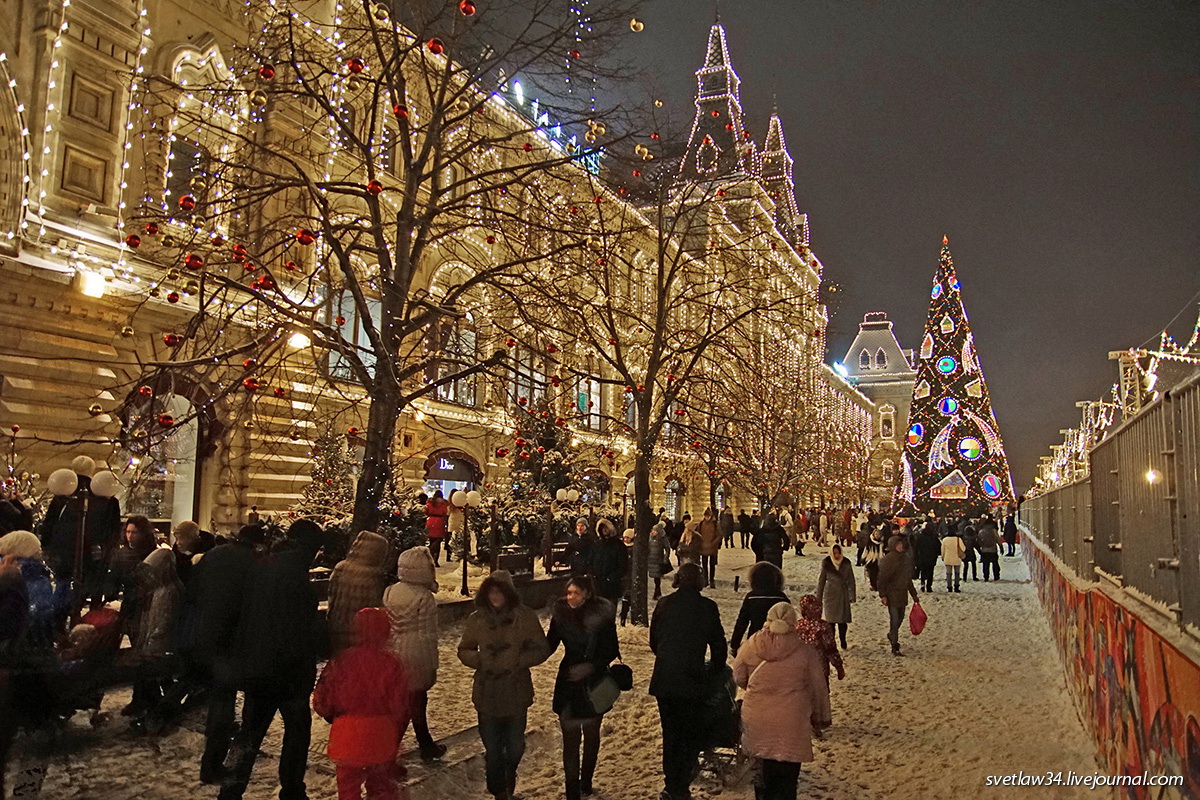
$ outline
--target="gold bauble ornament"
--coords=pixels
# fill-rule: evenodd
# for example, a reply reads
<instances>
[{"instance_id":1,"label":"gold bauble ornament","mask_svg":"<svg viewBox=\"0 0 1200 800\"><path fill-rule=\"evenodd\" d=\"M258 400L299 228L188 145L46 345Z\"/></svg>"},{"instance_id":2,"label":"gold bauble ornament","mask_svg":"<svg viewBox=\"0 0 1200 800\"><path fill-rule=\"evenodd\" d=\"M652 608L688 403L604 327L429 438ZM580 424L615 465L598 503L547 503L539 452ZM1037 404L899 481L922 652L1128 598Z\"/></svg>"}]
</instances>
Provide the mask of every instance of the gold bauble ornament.
<instances>
[{"instance_id":1,"label":"gold bauble ornament","mask_svg":"<svg viewBox=\"0 0 1200 800\"><path fill-rule=\"evenodd\" d=\"M632 32L638 33L642 32L645 27L643 22L637 18L632 18L630 22L630 28Z\"/></svg>"},{"instance_id":2,"label":"gold bauble ornament","mask_svg":"<svg viewBox=\"0 0 1200 800\"><path fill-rule=\"evenodd\" d=\"M664 102L660 99L655 99L653 104L657 107L662 107Z\"/></svg>"},{"instance_id":3,"label":"gold bauble ornament","mask_svg":"<svg viewBox=\"0 0 1200 800\"><path fill-rule=\"evenodd\" d=\"M129 325L124 325L120 330L121 336L127 338L132 337L135 333L135 329Z\"/></svg>"},{"instance_id":4,"label":"gold bauble ornament","mask_svg":"<svg viewBox=\"0 0 1200 800\"><path fill-rule=\"evenodd\" d=\"M98 416L104 413L103 406L98 402L90 405L88 409L89 414L94 417Z\"/></svg>"},{"instance_id":5,"label":"gold bauble ornament","mask_svg":"<svg viewBox=\"0 0 1200 800\"><path fill-rule=\"evenodd\" d=\"M176 280L180 277L180 273L175 269L170 269L165 276L169 280Z\"/></svg>"},{"instance_id":6,"label":"gold bauble ornament","mask_svg":"<svg viewBox=\"0 0 1200 800\"><path fill-rule=\"evenodd\" d=\"M589 143L593 143L597 141L597 137L593 130L589 130L588 132L584 134L584 140Z\"/></svg>"},{"instance_id":7,"label":"gold bauble ornament","mask_svg":"<svg viewBox=\"0 0 1200 800\"><path fill-rule=\"evenodd\" d=\"M292 429L289 433L289 438L293 441L298 441L301 437L300 431Z\"/></svg>"},{"instance_id":8,"label":"gold bauble ornament","mask_svg":"<svg viewBox=\"0 0 1200 800\"><path fill-rule=\"evenodd\" d=\"M380 22L386 22L389 18L389 13L385 4L381 2L374 4L373 11L373 15L376 20Z\"/></svg>"},{"instance_id":9,"label":"gold bauble ornament","mask_svg":"<svg viewBox=\"0 0 1200 800\"><path fill-rule=\"evenodd\" d=\"M243 427L248 430L254 429L254 422L250 420L243 421Z\"/></svg>"},{"instance_id":10,"label":"gold bauble ornament","mask_svg":"<svg viewBox=\"0 0 1200 800\"><path fill-rule=\"evenodd\" d=\"M149 291L148 296L157 298L161 295L161 291L159 287L152 287Z\"/></svg>"},{"instance_id":11,"label":"gold bauble ornament","mask_svg":"<svg viewBox=\"0 0 1200 800\"><path fill-rule=\"evenodd\" d=\"M267 93L261 90L253 90L249 96L250 105L257 107L262 107L266 105L268 101L268 97Z\"/></svg>"},{"instance_id":12,"label":"gold bauble ornament","mask_svg":"<svg viewBox=\"0 0 1200 800\"><path fill-rule=\"evenodd\" d=\"M593 133L597 136L604 136L607 131L606 126L602 123L597 122L593 125L591 129Z\"/></svg>"},{"instance_id":13,"label":"gold bauble ornament","mask_svg":"<svg viewBox=\"0 0 1200 800\"><path fill-rule=\"evenodd\" d=\"M183 291L189 295L194 294L199 291L199 283L194 280L189 280L184 286Z\"/></svg>"}]
</instances>

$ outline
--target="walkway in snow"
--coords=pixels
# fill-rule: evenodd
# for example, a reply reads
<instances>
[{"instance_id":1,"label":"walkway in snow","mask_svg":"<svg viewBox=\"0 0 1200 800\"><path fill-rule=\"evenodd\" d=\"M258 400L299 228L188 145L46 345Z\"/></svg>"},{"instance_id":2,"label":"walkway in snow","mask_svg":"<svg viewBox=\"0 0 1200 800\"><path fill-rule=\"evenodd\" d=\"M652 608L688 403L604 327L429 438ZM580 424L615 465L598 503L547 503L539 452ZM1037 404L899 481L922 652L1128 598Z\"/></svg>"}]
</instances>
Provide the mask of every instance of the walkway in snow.
<instances>
[{"instance_id":1,"label":"walkway in snow","mask_svg":"<svg viewBox=\"0 0 1200 800\"><path fill-rule=\"evenodd\" d=\"M865 576L856 568L861 588L850 628L846 679L833 686L834 727L815 746L817 759L803 768L801 797L834 800L900 798L1007 798L1018 792L1039 798L1097 798L1104 794L1065 788L984 788L987 775L1095 772L1093 750L1069 699L1054 645L1022 560L1002 558L1003 580L999 583L968 582L960 595L946 595L944 588L922 599L931 621L920 638L903 633L904 658L890 656L886 641L887 613L874 596L865 596ZM94 733L81 720L71 726L73 751L53 762L45 797L113 800L215 796L216 790L196 783L196 761L202 746L202 718L159 738L133 736L114 713L114 721ZM639 685L606 717L596 800L656 800L661 789L659 728L655 704L644 692L652 664L645 629L621 629L622 649ZM441 680L431 694L430 710L433 732L451 746L445 762L432 768L407 758L411 800L486 798L470 693L470 674L454 657L458 629L443 632ZM548 704L559 654L534 672L537 699L530 715L530 737L518 789L524 800L558 800L562 795L558 729ZM746 550L722 551L717 586L708 593L719 602L727 629L731 627L742 596L732 590L732 575L744 575L751 560ZM316 719L308 786L312 800L336 798L333 770L323 753L328 725ZM275 797L274 773L281 730L275 723L246 797L261 800ZM820 557L786 557L787 588L794 602L814 588ZM751 800L754 789L745 783L727 788L705 774L693 789L696 799ZM107 698L105 708L115 712L129 697L125 692Z\"/></svg>"}]
</instances>

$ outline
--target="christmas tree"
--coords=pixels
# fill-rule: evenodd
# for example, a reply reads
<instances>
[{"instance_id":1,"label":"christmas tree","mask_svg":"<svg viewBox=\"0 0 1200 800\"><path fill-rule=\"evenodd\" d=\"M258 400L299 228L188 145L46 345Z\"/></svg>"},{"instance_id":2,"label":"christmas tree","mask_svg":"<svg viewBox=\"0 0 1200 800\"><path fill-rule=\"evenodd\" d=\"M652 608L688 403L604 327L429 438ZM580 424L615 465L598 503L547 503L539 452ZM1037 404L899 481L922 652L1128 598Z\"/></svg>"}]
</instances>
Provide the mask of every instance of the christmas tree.
<instances>
[{"instance_id":1,"label":"christmas tree","mask_svg":"<svg viewBox=\"0 0 1200 800\"><path fill-rule=\"evenodd\" d=\"M555 415L549 404L544 401L530 407L520 406L517 412L518 426L512 448L499 448L497 456L512 455L511 473L513 499L524 500L551 499L559 488L567 488L577 479L579 470L574 453L569 444L570 434L563 420Z\"/></svg>"},{"instance_id":2,"label":"christmas tree","mask_svg":"<svg viewBox=\"0 0 1200 800\"><path fill-rule=\"evenodd\" d=\"M304 489L302 498L293 510L297 516L310 516L322 518L327 521L348 516L352 513L355 490L355 482L352 474L350 457L344 436L330 431L316 439L311 454L312 460L311 482Z\"/></svg>"},{"instance_id":3,"label":"christmas tree","mask_svg":"<svg viewBox=\"0 0 1200 800\"><path fill-rule=\"evenodd\" d=\"M902 510L928 512L944 515L985 511L993 504L1013 501L1012 482L1004 449L973 339L946 237L943 238L939 267L934 277L927 321L916 367L917 375L914 388L897 501Z\"/></svg>"}]
</instances>

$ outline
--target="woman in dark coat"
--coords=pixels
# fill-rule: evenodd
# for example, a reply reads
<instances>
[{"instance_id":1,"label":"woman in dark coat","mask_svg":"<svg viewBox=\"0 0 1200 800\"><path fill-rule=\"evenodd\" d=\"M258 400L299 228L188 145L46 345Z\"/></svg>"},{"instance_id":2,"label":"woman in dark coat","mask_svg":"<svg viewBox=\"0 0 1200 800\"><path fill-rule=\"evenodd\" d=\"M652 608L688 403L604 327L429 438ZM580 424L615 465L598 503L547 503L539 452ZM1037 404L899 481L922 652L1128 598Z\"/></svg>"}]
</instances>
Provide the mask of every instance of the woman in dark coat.
<instances>
[{"instance_id":1,"label":"woman in dark coat","mask_svg":"<svg viewBox=\"0 0 1200 800\"><path fill-rule=\"evenodd\" d=\"M847 646L846 637L848 625L851 621L851 604L856 601L856 586L853 568L848 559L843 556L842 547L835 544L831 549L831 554L823 559L815 595L822 604L822 620L836 626L843 651Z\"/></svg>"},{"instance_id":2,"label":"woman in dark coat","mask_svg":"<svg viewBox=\"0 0 1200 800\"><path fill-rule=\"evenodd\" d=\"M744 599L733 628L730 645L730 651L735 657L742 641L763 627L769 611L777 602L791 602L783 591L784 579L782 571L775 565L764 561L752 566L749 574L750 592Z\"/></svg>"},{"instance_id":3,"label":"woman in dark coat","mask_svg":"<svg viewBox=\"0 0 1200 800\"><path fill-rule=\"evenodd\" d=\"M604 598L595 595L592 580L587 576L575 576L568 581L566 595L554 603L547 639L552 653L561 643L565 649L555 683L552 708L559 716L564 748L563 759L567 800L575 800L593 793L593 778L598 758L603 712L597 713L589 699L589 689L605 674L610 664L620 655L612 604ZM582 740L582 762L579 756Z\"/></svg>"}]
</instances>

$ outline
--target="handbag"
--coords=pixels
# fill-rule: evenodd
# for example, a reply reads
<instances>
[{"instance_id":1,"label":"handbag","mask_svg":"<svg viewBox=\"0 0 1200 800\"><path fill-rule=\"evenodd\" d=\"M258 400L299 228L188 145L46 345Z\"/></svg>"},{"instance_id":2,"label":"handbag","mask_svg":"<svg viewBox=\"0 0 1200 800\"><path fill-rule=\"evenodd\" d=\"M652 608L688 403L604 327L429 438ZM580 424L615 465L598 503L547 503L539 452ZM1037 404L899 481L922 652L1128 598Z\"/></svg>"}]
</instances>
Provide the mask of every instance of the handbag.
<instances>
[{"instance_id":1,"label":"handbag","mask_svg":"<svg viewBox=\"0 0 1200 800\"><path fill-rule=\"evenodd\" d=\"M621 691L629 691L633 689L634 678L632 668L620 661L620 663L610 666L609 673L613 678Z\"/></svg>"},{"instance_id":2,"label":"handbag","mask_svg":"<svg viewBox=\"0 0 1200 800\"><path fill-rule=\"evenodd\" d=\"M620 695L621 690L616 680L608 669L599 678L590 685L587 692L589 701L595 714L600 715L607 713L613 706Z\"/></svg>"},{"instance_id":3,"label":"handbag","mask_svg":"<svg viewBox=\"0 0 1200 800\"><path fill-rule=\"evenodd\" d=\"M910 610L909 618L910 632L915 636L920 634L923 630L927 622L927 615L919 602L914 604Z\"/></svg>"}]
</instances>

